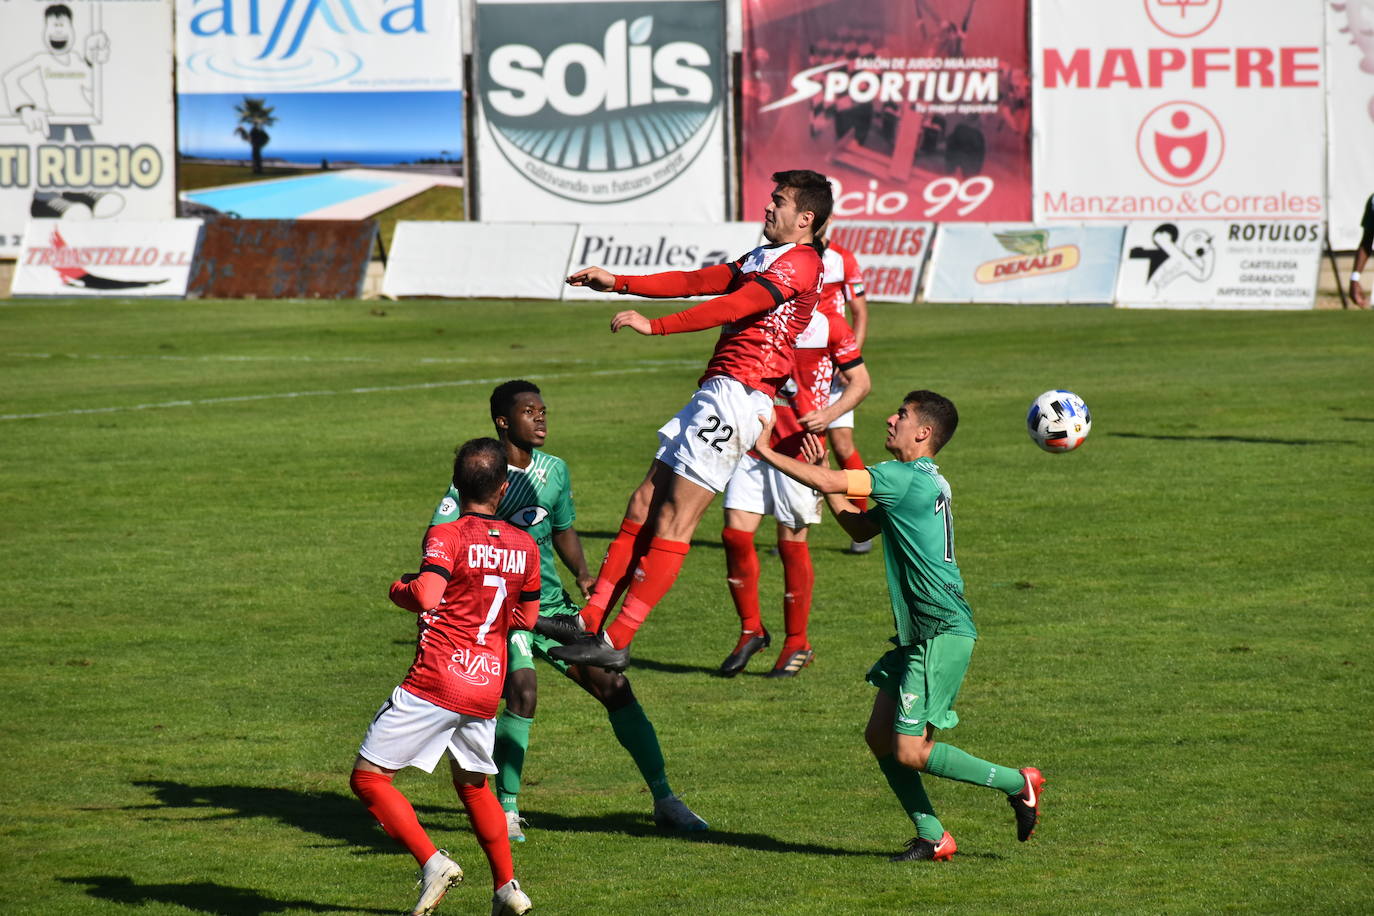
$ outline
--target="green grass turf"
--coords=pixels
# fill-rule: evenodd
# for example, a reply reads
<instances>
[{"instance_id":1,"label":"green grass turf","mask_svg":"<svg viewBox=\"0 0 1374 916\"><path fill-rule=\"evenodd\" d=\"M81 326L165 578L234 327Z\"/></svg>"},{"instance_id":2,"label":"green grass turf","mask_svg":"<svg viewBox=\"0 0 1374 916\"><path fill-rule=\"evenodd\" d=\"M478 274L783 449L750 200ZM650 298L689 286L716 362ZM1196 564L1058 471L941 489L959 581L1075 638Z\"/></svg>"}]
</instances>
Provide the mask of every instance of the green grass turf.
<instances>
[{"instance_id":1,"label":"green grass turf","mask_svg":"<svg viewBox=\"0 0 1374 916\"><path fill-rule=\"evenodd\" d=\"M542 913L906 913L925 910L1002 913L1369 912L1374 902L1370 517L1374 493L1374 327L1364 313L1220 313L876 305L868 355L876 392L860 410L858 442L869 461L881 459L882 420L908 388L932 387L957 401L963 424L939 461L955 492L958 553L981 634L951 742L999 764L1041 766L1048 779L1041 830L1018 845L1005 802L991 791L929 778L928 791L961 850L949 865L895 867L885 861L913 832L867 755L860 733L872 698L862 676L892 630L878 552L855 558L832 520L814 531L816 664L793 681L762 680L771 652L735 681L709 676L734 643L738 625L724 586L718 508L710 511L678 583L636 641L632 680L662 739L673 784L714 828L698 838L659 835L649 822L650 799L595 703L545 668L523 800L531 840L515 850L517 871ZM520 375L541 382L550 410L550 450L571 462L586 553L596 562L653 453L656 427L686 401L712 343L709 333L652 339L606 333L612 307L468 302L151 302L14 300L0 308L0 697L3 913L394 913L410 905L412 867L349 794L345 776L366 722L410 662L414 622L384 598L390 578L415 567L420 533L442 491L456 442L489 431L484 403L493 382ZM440 912L487 913L488 873L446 778L410 771L398 778L433 834L469 871ZM1049 387L1073 387L1095 410L1093 435L1077 454L1043 455L1026 439L1022 417L1032 397ZM779 566L764 555L765 622L781 631Z\"/></svg>"}]
</instances>

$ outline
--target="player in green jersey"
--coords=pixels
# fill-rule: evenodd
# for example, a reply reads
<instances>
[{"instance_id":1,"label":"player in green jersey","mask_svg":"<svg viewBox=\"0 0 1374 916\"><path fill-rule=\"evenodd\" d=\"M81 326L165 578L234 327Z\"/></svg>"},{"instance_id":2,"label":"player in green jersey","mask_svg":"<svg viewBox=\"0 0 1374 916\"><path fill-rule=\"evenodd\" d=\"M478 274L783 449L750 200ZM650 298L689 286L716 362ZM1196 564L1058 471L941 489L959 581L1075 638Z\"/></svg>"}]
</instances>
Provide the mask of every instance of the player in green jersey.
<instances>
[{"instance_id":1,"label":"player in green jersey","mask_svg":"<svg viewBox=\"0 0 1374 916\"><path fill-rule=\"evenodd\" d=\"M763 459L800 482L822 492L838 522L857 542L882 534L887 579L896 630L894 645L868 672L867 679L878 691L864 736L887 781L915 825L918 833L892 861L949 860L958 847L937 818L923 787L920 772L999 790L1006 794L1015 815L1018 840L1027 841L1036 827L1043 777L1037 768L1014 769L986 762L936 738L936 732L952 729L959 721L953 707L977 636L955 556L950 488L932 459L955 432L959 418L952 402L929 390L910 391L887 423L886 449L897 459L859 470L833 470L818 463L825 459L820 440L808 435L801 462L770 449L771 417L758 440L756 450ZM869 497L868 511L860 511L848 497Z\"/></svg>"},{"instance_id":2,"label":"player in green jersey","mask_svg":"<svg viewBox=\"0 0 1374 916\"><path fill-rule=\"evenodd\" d=\"M537 701L534 658L543 658L605 706L614 734L635 761L654 798L654 819L660 826L687 831L705 830L709 826L671 791L657 735L624 675L597 667L574 665L550 657L547 650L561 644L543 633L513 630L509 638L504 710L497 720L494 759L497 766L496 794L506 814L509 838L516 843L525 841L518 803L522 772ZM539 546L541 567L540 621L546 623L552 618L571 619L580 609L562 585L554 557L555 553L572 573L584 598L596 578L589 570L574 523L575 513L569 474L565 461L540 450L547 435L547 412L538 387L526 380L511 380L493 390L490 402L491 415L508 460L508 487L496 515L527 531ZM451 486L434 513L431 526L450 521L458 515L458 492Z\"/></svg>"}]
</instances>

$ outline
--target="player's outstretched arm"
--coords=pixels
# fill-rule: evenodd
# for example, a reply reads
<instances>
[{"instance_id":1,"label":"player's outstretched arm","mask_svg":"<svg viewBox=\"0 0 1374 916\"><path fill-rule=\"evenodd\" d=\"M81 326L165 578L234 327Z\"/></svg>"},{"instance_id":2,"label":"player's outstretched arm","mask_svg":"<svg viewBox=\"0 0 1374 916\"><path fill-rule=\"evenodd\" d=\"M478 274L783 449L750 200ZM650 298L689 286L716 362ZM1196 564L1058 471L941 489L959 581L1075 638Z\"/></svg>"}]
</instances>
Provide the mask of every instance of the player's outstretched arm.
<instances>
[{"instance_id":1,"label":"player's outstretched arm","mask_svg":"<svg viewBox=\"0 0 1374 916\"><path fill-rule=\"evenodd\" d=\"M443 576L435 572L423 571L417 574L405 574L391 584L389 591L389 599L398 606L414 613L426 612L438 607L447 583Z\"/></svg>"},{"instance_id":2,"label":"player's outstretched arm","mask_svg":"<svg viewBox=\"0 0 1374 916\"><path fill-rule=\"evenodd\" d=\"M871 482L867 471L849 471L835 470L823 465L826 453L824 444L819 437L809 433L802 440L802 461L776 453L769 445L772 433L773 419L770 415L754 448L761 458L788 476L824 494L828 506L841 526L854 540L867 541L880 533L879 527L847 499L848 495L867 495L871 490Z\"/></svg>"},{"instance_id":3,"label":"player's outstretched arm","mask_svg":"<svg viewBox=\"0 0 1374 916\"><path fill-rule=\"evenodd\" d=\"M798 418L800 423L806 431L819 435L823 434L832 421L856 407L871 391L871 380L865 364L860 363L840 372L847 383L840 397L827 407L812 411Z\"/></svg>"},{"instance_id":4,"label":"player's outstretched arm","mask_svg":"<svg viewBox=\"0 0 1374 916\"><path fill-rule=\"evenodd\" d=\"M579 591L584 599L589 598L592 586L596 583L596 576L590 572L579 536L573 527L554 532L552 538L554 547L559 557L575 578Z\"/></svg>"},{"instance_id":5,"label":"player's outstretched arm","mask_svg":"<svg viewBox=\"0 0 1374 916\"><path fill-rule=\"evenodd\" d=\"M566 278L567 285L578 287L585 287L603 292L609 292L613 290L616 277L602 267L593 266L584 268Z\"/></svg>"}]
</instances>

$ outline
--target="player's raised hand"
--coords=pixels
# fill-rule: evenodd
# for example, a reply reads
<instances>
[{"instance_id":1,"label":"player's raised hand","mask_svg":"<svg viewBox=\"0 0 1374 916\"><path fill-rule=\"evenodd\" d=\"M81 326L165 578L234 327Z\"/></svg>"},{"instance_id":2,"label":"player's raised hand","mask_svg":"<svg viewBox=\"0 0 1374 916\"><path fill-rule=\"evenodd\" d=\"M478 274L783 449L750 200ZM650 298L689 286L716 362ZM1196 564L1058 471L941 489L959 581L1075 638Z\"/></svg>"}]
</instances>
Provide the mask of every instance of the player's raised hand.
<instances>
[{"instance_id":1,"label":"player's raised hand","mask_svg":"<svg viewBox=\"0 0 1374 916\"><path fill-rule=\"evenodd\" d=\"M762 452L770 447L775 424L775 411L769 410L766 416L762 415L758 418L761 424L761 430L756 440L755 449Z\"/></svg>"},{"instance_id":2,"label":"player's raised hand","mask_svg":"<svg viewBox=\"0 0 1374 916\"><path fill-rule=\"evenodd\" d=\"M608 292L613 289L615 276L603 268L593 266L578 271L566 278L566 283L571 286L578 287L587 287L597 291Z\"/></svg>"},{"instance_id":3,"label":"player's raised hand","mask_svg":"<svg viewBox=\"0 0 1374 916\"><path fill-rule=\"evenodd\" d=\"M800 424L808 433L821 434L826 430L832 418L825 415L825 411L819 410L814 410L802 415L798 419Z\"/></svg>"},{"instance_id":4,"label":"player's raised hand","mask_svg":"<svg viewBox=\"0 0 1374 916\"><path fill-rule=\"evenodd\" d=\"M806 434L802 440L800 457L804 462L819 466L824 466L826 457L826 448L824 440L815 434Z\"/></svg>"},{"instance_id":5,"label":"player's raised hand","mask_svg":"<svg viewBox=\"0 0 1374 916\"><path fill-rule=\"evenodd\" d=\"M617 313L611 321L611 329L613 333L627 327L643 335L651 335L650 321L635 310L627 310Z\"/></svg>"}]
</instances>

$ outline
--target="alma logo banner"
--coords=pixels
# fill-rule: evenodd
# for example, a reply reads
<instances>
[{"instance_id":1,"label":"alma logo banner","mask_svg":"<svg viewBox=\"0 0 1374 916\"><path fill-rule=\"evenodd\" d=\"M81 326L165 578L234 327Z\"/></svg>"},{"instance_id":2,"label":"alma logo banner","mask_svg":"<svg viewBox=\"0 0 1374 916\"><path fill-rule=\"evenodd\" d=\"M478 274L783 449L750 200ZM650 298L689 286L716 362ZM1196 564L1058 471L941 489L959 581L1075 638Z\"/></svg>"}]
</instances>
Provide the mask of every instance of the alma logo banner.
<instances>
[{"instance_id":1,"label":"alma logo banner","mask_svg":"<svg viewBox=\"0 0 1374 916\"><path fill-rule=\"evenodd\" d=\"M848 219L967 221L1024 220L1030 217L1030 101L1024 0L917 0L905 3L854 3L843 0L745 0L742 130L744 216L761 214L771 190L770 174L782 168L807 167L828 175L837 186L836 218Z\"/></svg>"},{"instance_id":2,"label":"alma logo banner","mask_svg":"<svg viewBox=\"0 0 1374 916\"><path fill-rule=\"evenodd\" d=\"M661 219L666 205L692 221L720 220L724 209L724 54L723 11L719 0L661 0L657 2L583 2L573 8L538 2L488 2L478 3L476 47L480 117L478 132L478 215L482 220L589 218L594 214L633 220Z\"/></svg>"},{"instance_id":3,"label":"alma logo banner","mask_svg":"<svg viewBox=\"0 0 1374 916\"><path fill-rule=\"evenodd\" d=\"M1036 78L1035 212L1038 221L1163 219L1176 221L1228 217L1258 219L1320 219L1322 214L1323 130L1322 0L1304 0L1258 5L1237 0L1129 0L1108 4L1090 0L1043 0L1034 5Z\"/></svg>"}]
</instances>

